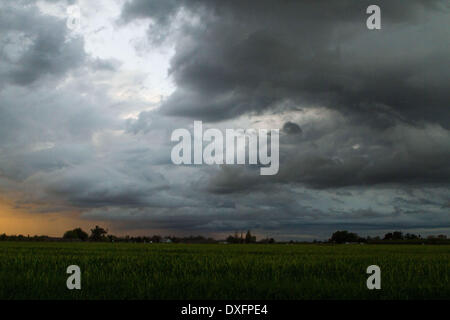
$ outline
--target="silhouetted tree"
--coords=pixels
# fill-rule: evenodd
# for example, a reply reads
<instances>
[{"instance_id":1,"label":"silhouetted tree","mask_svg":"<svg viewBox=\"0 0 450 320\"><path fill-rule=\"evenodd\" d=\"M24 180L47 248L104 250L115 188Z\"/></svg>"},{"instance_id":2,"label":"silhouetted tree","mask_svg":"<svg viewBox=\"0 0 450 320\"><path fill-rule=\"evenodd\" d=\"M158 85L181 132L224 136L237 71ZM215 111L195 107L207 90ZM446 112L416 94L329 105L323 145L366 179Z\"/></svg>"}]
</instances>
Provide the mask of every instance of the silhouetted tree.
<instances>
[{"instance_id":1,"label":"silhouetted tree","mask_svg":"<svg viewBox=\"0 0 450 320\"><path fill-rule=\"evenodd\" d=\"M404 239L403 234L403 233L399 231L395 231L394 233L393 231L393 240L402 240Z\"/></svg>"},{"instance_id":2,"label":"silhouetted tree","mask_svg":"<svg viewBox=\"0 0 450 320\"><path fill-rule=\"evenodd\" d=\"M332 236L329 241L332 242L337 243L356 242L362 242L365 240L361 238L355 233L353 233L343 230L345 231L337 231L332 234Z\"/></svg>"},{"instance_id":3,"label":"silhouetted tree","mask_svg":"<svg viewBox=\"0 0 450 320\"><path fill-rule=\"evenodd\" d=\"M98 226L97 226L93 229L91 229L91 233L90 240L95 241L101 241L105 240L106 237L104 236L107 234L107 230L104 229Z\"/></svg>"},{"instance_id":4,"label":"silhouetted tree","mask_svg":"<svg viewBox=\"0 0 450 320\"><path fill-rule=\"evenodd\" d=\"M399 231L396 231L392 233L388 233L384 236L383 240L404 240L403 233Z\"/></svg>"},{"instance_id":5,"label":"silhouetted tree","mask_svg":"<svg viewBox=\"0 0 450 320\"><path fill-rule=\"evenodd\" d=\"M86 241L88 238L89 237L87 233L85 232L80 228L75 228L77 229L70 230L65 232L63 236L64 239L78 239L82 241Z\"/></svg>"},{"instance_id":6,"label":"silhouetted tree","mask_svg":"<svg viewBox=\"0 0 450 320\"><path fill-rule=\"evenodd\" d=\"M393 236L393 235L390 231L390 233L385 234L383 240L392 240Z\"/></svg>"},{"instance_id":7,"label":"silhouetted tree","mask_svg":"<svg viewBox=\"0 0 450 320\"><path fill-rule=\"evenodd\" d=\"M106 238L107 238L109 242L115 242L119 240L120 239L116 236L112 235L107 235Z\"/></svg>"},{"instance_id":8,"label":"silhouetted tree","mask_svg":"<svg viewBox=\"0 0 450 320\"><path fill-rule=\"evenodd\" d=\"M418 236L414 234L407 233L404 238L407 240L413 240L420 239L420 236Z\"/></svg>"},{"instance_id":9,"label":"silhouetted tree","mask_svg":"<svg viewBox=\"0 0 450 320\"><path fill-rule=\"evenodd\" d=\"M255 243L256 241L256 237L251 235L251 234L250 230L248 230L245 237L245 243Z\"/></svg>"},{"instance_id":10,"label":"silhouetted tree","mask_svg":"<svg viewBox=\"0 0 450 320\"><path fill-rule=\"evenodd\" d=\"M151 237L151 241L154 243L160 243L162 238L162 237L158 235L155 235Z\"/></svg>"}]
</instances>

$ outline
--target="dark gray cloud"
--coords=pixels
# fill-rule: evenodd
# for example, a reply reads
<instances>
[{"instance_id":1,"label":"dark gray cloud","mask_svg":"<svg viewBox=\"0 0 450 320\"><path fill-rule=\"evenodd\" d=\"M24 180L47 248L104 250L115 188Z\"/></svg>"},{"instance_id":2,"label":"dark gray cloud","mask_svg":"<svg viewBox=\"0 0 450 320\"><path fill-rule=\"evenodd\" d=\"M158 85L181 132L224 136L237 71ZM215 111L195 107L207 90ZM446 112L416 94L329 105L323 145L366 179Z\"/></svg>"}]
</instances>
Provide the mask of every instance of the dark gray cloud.
<instances>
[{"instance_id":1,"label":"dark gray cloud","mask_svg":"<svg viewBox=\"0 0 450 320\"><path fill-rule=\"evenodd\" d=\"M272 183L299 183L314 188L337 188L347 186L355 186L368 187L380 184L415 185L447 185L450 180L450 132L437 125L418 127L402 124L382 130L360 126L345 122L329 127L319 127L323 119L305 125L301 135L282 135L280 139L280 172L272 177L259 176L257 171L242 168L221 170L211 182L210 191L219 193L246 192L261 188L266 189Z\"/></svg>"},{"instance_id":2,"label":"dark gray cloud","mask_svg":"<svg viewBox=\"0 0 450 320\"><path fill-rule=\"evenodd\" d=\"M355 117L364 117L366 121L392 124L393 118L409 121L434 121L448 128L449 111L447 107L450 97L446 79L450 68L448 45L438 40L448 38L449 22L449 8L445 1L378 1L382 11L382 31L368 31L365 25L366 17L365 10L371 1L287 1L280 3L269 1L152 1L134 0L125 5L123 15L124 20L147 17L154 19L148 34L161 28L167 28L183 14L198 18L198 24L187 18L178 34L176 52L171 65L171 73L178 86L177 91L167 100L162 109L164 113L215 121L235 117L241 114L258 112L275 107L287 100L294 106L320 105L350 112Z\"/></svg>"},{"instance_id":3,"label":"dark gray cloud","mask_svg":"<svg viewBox=\"0 0 450 320\"><path fill-rule=\"evenodd\" d=\"M171 64L171 73L178 87L161 107L161 113L201 120L218 121L236 118L244 114L256 114L269 110L274 113L320 106L337 112L328 121L337 123L329 127L321 128L321 120L301 127L287 120L282 130L289 136L282 137L280 173L274 178L249 177L247 172L231 170L222 171L211 182L211 190L218 192L246 191L257 185L266 185L268 180L285 183L296 182L319 188L390 183L446 183L449 179L449 115L450 91L446 80L450 71L449 46L438 40L448 37L450 10L445 1L382 1L378 3L382 11L382 31L369 31L366 27L366 9L370 1L314 1L288 1L276 4L272 1L146 1L134 0L125 5L122 16L125 21L149 17L153 22L149 27L149 35L161 28L170 30L170 24L182 24L175 35L176 51ZM299 138L292 135L303 131Z\"/></svg>"},{"instance_id":4,"label":"dark gray cloud","mask_svg":"<svg viewBox=\"0 0 450 320\"><path fill-rule=\"evenodd\" d=\"M368 1L288 1L284 2L262 1L147 1L133 0L125 5L122 14L123 21L150 17L148 36L159 44L162 40L175 41L176 51L171 63L170 73L178 88L161 106L161 113L173 117L216 122L237 119L244 115L272 114L276 117L285 114L280 147L280 173L273 177L259 177L257 168L224 166L217 170L210 170L204 181L205 189L195 196L202 201L202 215L193 214L199 209L182 208L160 215L140 210L138 221L152 221L160 227L177 229L230 230L248 227L267 230L283 229L285 233L331 230L335 227L380 230L392 228L448 227L443 209L448 202L447 190L450 177L450 144L448 104L450 100L448 87L449 49L441 40L449 36L449 6L443 1L382 1L377 3L382 9L382 31L367 31L365 24ZM428 196L435 198L434 203L414 202L414 195L392 198L389 194L411 189L430 190ZM135 134L150 132L152 127L152 113L145 112L128 127ZM289 112L317 110L317 116L298 121L290 119ZM221 197L234 204L225 211L220 204ZM291 190L306 185L307 191L300 196ZM205 201L203 192L207 192L211 200ZM327 197L326 192L334 192L334 197ZM366 195L357 194L356 190L363 190ZM372 202L375 193L380 201ZM97 211L93 216L107 214ZM132 218L126 225L133 225Z\"/></svg>"},{"instance_id":5,"label":"dark gray cloud","mask_svg":"<svg viewBox=\"0 0 450 320\"><path fill-rule=\"evenodd\" d=\"M449 228L448 212L437 210L432 206L414 203L414 197L430 197L439 204L445 201L445 189L432 189L416 190L410 195L396 188L367 190L349 189L356 193L361 203L343 198L343 201L335 201L333 194L327 191L312 191L291 186L284 186L274 192L256 191L243 195L227 196L228 204L220 200L221 196L214 196L213 201L203 201L201 207L186 205L181 207L163 208L101 208L88 211L83 215L87 219L101 219L106 217L118 223L124 230L144 230L148 228L155 228L165 230L174 230L185 234L213 232L223 234L250 228L262 236L269 235L284 239L301 238L327 238L332 231L343 228L378 234L386 230L394 228L405 230L421 229L430 232L437 229L444 230ZM393 208L390 201L397 201L400 197L404 203ZM321 201L321 206L316 205Z\"/></svg>"},{"instance_id":6,"label":"dark gray cloud","mask_svg":"<svg viewBox=\"0 0 450 320\"><path fill-rule=\"evenodd\" d=\"M21 5L20 1L16 3L0 4L0 86L5 83L10 83L24 86L32 84L47 76L60 77L70 70L79 67L86 57L84 50L84 43L82 38L70 38L64 19L44 15L33 5Z\"/></svg>"},{"instance_id":7,"label":"dark gray cloud","mask_svg":"<svg viewBox=\"0 0 450 320\"><path fill-rule=\"evenodd\" d=\"M300 134L302 131L300 127L296 124L292 122L286 122L283 126L282 130L287 134L291 135Z\"/></svg>"}]
</instances>

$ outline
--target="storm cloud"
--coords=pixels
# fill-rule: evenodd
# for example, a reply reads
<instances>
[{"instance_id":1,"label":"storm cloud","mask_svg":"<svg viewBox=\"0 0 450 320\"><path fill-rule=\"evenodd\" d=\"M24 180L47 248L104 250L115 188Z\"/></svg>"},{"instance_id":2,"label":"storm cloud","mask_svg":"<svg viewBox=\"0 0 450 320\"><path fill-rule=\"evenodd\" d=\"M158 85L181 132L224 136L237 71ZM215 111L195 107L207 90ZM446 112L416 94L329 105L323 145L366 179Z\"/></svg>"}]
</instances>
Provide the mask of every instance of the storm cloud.
<instances>
[{"instance_id":1,"label":"storm cloud","mask_svg":"<svg viewBox=\"0 0 450 320\"><path fill-rule=\"evenodd\" d=\"M121 233L159 229L181 234L199 233L224 235L234 231L252 229L259 235L269 235L282 239L328 238L330 231L344 228L368 234L395 229L448 232L450 228L449 206L450 170L449 55L450 6L443 0L377 1L382 11L382 30L372 31L366 28L368 1L293 1L137 0L113 2L99 1L95 11L87 1L0 1L0 191L15 201L16 207L37 215L47 212L77 212L81 219L110 221ZM205 128L280 129L280 170L276 176L260 176L257 166L175 166L170 159L172 130L179 128L192 130L193 120L202 120ZM66 27L66 7L71 4L80 5L84 24L77 35Z\"/></svg>"},{"instance_id":2,"label":"storm cloud","mask_svg":"<svg viewBox=\"0 0 450 320\"><path fill-rule=\"evenodd\" d=\"M368 1L340 1L336 3L329 1L284 1L275 4L271 1L151 1L135 0L126 4L122 15L125 20L147 17L153 19L148 34L163 28L170 30L170 23L182 24L176 31L176 53L172 60L170 71L177 84L177 90L162 106L164 113L206 120L217 121L249 113L256 113L279 107L293 108L317 105L352 113L355 118L364 117L368 125L372 122L389 125L398 120L419 122L432 121L448 128L450 94L447 86L450 48L444 39L449 37L449 8L444 1L411 1L406 4L401 1L381 1L383 23L382 32L369 32L365 24Z\"/></svg>"}]
</instances>

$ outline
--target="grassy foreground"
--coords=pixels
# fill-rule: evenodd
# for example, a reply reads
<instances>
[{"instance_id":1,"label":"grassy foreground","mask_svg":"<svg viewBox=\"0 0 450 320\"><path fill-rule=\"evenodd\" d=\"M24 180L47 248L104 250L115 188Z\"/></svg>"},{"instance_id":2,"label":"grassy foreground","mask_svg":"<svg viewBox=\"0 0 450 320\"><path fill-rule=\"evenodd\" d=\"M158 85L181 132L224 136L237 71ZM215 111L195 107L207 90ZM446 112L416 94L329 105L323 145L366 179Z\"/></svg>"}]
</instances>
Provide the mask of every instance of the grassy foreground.
<instances>
[{"instance_id":1,"label":"grassy foreground","mask_svg":"<svg viewBox=\"0 0 450 320\"><path fill-rule=\"evenodd\" d=\"M401 245L210 245L99 243L46 243L0 242L0 299L450 299L450 246ZM82 273L82 290L69 291L66 287L66 268L73 264L80 266ZM381 266L381 290L368 290L366 286L366 268L373 264Z\"/></svg>"}]
</instances>

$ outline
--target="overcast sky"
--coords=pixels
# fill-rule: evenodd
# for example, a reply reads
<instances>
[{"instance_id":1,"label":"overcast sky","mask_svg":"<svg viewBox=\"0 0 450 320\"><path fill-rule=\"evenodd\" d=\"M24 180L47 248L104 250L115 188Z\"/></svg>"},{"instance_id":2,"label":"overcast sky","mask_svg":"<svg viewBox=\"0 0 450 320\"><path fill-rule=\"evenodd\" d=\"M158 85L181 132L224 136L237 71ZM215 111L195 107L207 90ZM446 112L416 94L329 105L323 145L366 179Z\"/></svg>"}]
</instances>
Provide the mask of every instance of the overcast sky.
<instances>
[{"instance_id":1,"label":"overcast sky","mask_svg":"<svg viewBox=\"0 0 450 320\"><path fill-rule=\"evenodd\" d=\"M221 236L250 229L261 237L270 236L279 239L326 239L334 230L345 229L365 235L374 235L393 230L426 234L450 233L450 6L447 0L375 1L381 8L382 30L367 30L365 9L374 1L294 1L136 0L0 1L0 200L8 204L0 228L15 233L28 231L19 222L5 226L17 216L26 216L39 226L38 233L61 232L40 222L70 216L72 220L58 228L103 223L117 234L147 234L155 232L180 235L197 234ZM177 128L192 128L194 120L201 120L206 128L280 128L280 172L274 176L260 176L258 170L248 166L175 166L170 160L172 131ZM81 11L78 29L67 28L67 8L76 4Z\"/></svg>"}]
</instances>

